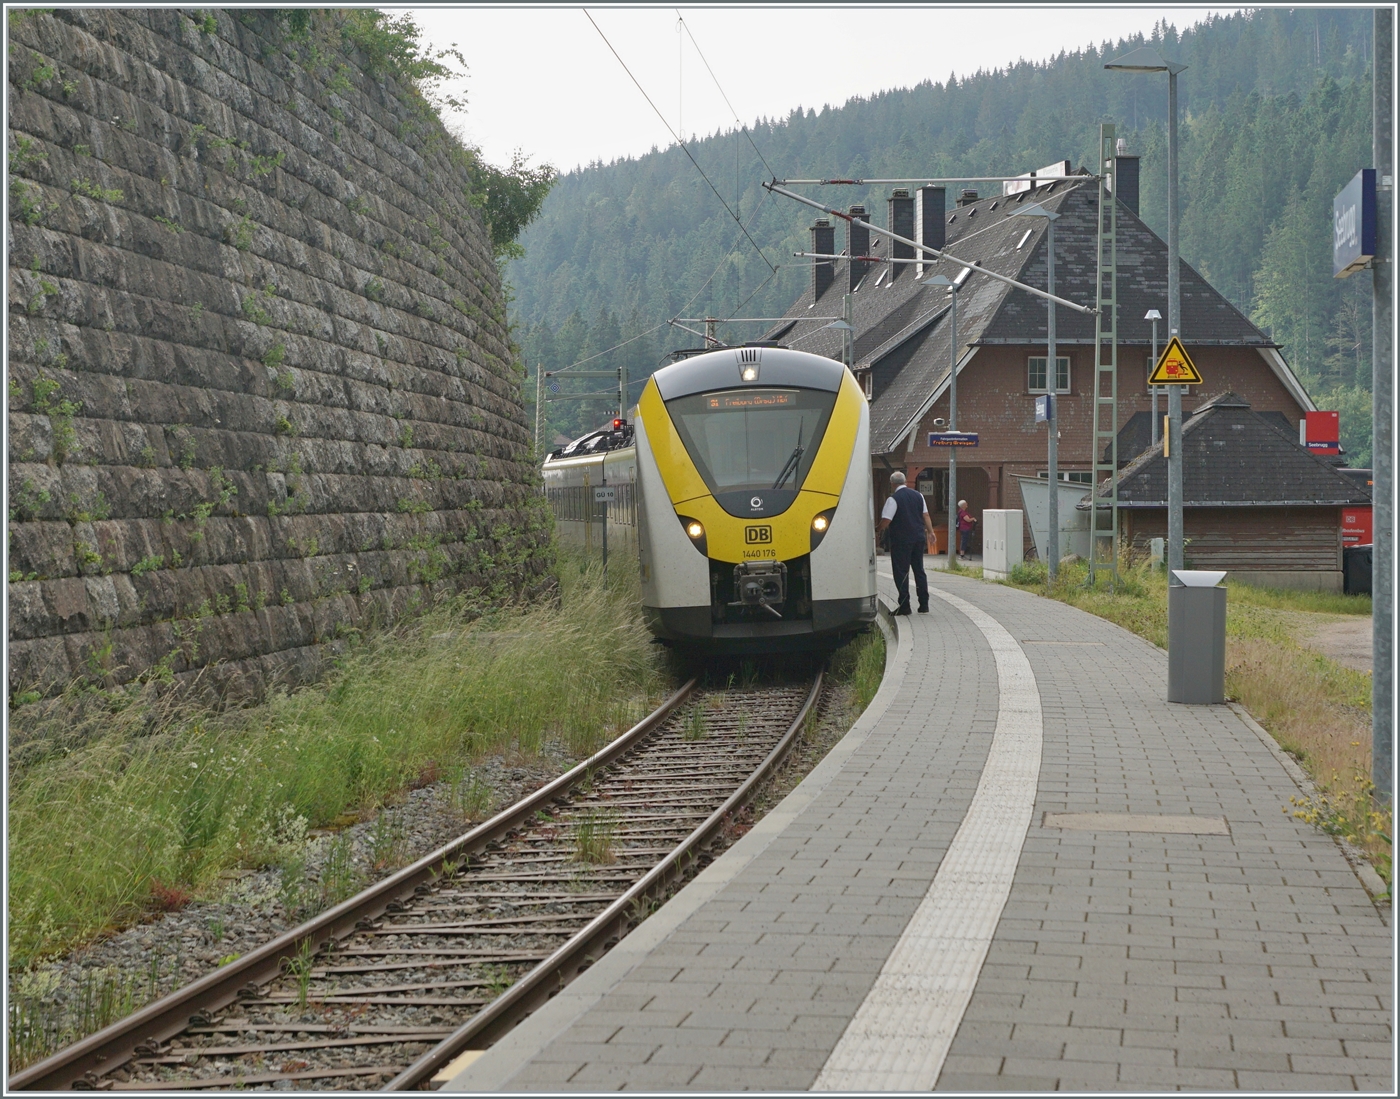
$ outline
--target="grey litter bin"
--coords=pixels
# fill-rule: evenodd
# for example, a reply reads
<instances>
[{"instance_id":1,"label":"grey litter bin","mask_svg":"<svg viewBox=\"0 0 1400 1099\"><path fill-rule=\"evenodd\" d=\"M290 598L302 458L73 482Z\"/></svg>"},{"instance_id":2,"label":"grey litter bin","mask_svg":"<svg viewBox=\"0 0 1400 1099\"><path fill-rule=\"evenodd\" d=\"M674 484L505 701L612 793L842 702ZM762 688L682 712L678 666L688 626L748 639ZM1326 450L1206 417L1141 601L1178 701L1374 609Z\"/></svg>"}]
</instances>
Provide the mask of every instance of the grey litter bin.
<instances>
[{"instance_id":1,"label":"grey litter bin","mask_svg":"<svg viewBox=\"0 0 1400 1099\"><path fill-rule=\"evenodd\" d=\"M1168 633L1169 649L1167 702L1192 704L1219 704L1225 701L1224 678L1225 657L1226 589L1217 585L1226 574L1220 571L1174 570L1181 583L1168 588Z\"/></svg>"}]
</instances>

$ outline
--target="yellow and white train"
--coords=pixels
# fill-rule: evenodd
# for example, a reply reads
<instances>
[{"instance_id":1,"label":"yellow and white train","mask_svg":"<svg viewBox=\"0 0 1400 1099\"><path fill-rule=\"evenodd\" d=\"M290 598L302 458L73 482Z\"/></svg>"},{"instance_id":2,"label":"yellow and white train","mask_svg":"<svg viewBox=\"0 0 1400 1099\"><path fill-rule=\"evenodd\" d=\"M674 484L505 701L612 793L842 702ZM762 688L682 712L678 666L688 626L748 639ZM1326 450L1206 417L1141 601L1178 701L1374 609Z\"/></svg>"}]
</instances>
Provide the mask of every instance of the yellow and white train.
<instances>
[{"instance_id":1,"label":"yellow and white train","mask_svg":"<svg viewBox=\"0 0 1400 1099\"><path fill-rule=\"evenodd\" d=\"M868 440L868 407L861 389L843 363L777 346L753 345L699 354L661 369L647 382L631 422L585 437L551 456L544 466L545 485L563 537L600 544L602 523L607 521L611 553L634 543L639 557L644 615L656 637L678 646L714 653L748 654L836 647L867 626L875 617L874 503ZM592 489L604 482L616 488L612 502L594 503Z\"/></svg>"}]
</instances>

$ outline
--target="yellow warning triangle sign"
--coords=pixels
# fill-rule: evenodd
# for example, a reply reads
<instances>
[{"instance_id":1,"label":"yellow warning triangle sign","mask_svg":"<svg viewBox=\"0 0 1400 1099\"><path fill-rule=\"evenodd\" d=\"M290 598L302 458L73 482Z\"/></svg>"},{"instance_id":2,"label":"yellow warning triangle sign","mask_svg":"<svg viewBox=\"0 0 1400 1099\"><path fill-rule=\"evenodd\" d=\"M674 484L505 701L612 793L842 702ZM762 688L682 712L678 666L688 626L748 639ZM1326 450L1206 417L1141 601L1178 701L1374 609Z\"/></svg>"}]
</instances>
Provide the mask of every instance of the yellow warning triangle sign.
<instances>
[{"instance_id":1,"label":"yellow warning triangle sign","mask_svg":"<svg viewBox=\"0 0 1400 1099\"><path fill-rule=\"evenodd\" d=\"M1203 378L1181 343L1178 337L1173 336L1158 360L1148 380L1148 385L1167 385L1171 384L1190 385L1203 384Z\"/></svg>"}]
</instances>

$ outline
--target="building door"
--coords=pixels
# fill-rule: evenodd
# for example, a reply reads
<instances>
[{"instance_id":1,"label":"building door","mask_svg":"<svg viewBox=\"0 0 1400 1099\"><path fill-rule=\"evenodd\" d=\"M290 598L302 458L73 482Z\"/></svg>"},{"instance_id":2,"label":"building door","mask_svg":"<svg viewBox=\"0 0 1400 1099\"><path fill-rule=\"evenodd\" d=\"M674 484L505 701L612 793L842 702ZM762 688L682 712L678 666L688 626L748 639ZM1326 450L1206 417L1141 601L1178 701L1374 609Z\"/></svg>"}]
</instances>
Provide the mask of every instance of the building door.
<instances>
[{"instance_id":1,"label":"building door","mask_svg":"<svg viewBox=\"0 0 1400 1099\"><path fill-rule=\"evenodd\" d=\"M983 511L989 506L990 480L986 469L979 467L958 468L958 497L967 501L968 510L978 521L974 528L971 549L971 553L978 554L982 553L982 541Z\"/></svg>"}]
</instances>

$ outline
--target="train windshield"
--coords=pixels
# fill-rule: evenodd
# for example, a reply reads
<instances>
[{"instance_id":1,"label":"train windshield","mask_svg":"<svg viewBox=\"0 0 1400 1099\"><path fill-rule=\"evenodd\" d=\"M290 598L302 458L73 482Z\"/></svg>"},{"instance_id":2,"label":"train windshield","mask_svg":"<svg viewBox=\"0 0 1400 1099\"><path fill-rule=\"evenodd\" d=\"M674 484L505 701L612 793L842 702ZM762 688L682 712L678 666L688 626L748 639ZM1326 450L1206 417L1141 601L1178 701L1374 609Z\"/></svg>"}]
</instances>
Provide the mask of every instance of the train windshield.
<instances>
[{"instance_id":1,"label":"train windshield","mask_svg":"<svg viewBox=\"0 0 1400 1099\"><path fill-rule=\"evenodd\" d=\"M712 492L785 489L793 491L800 489L815 457L835 403L837 393L807 389L774 389L768 388L695 394L670 400L666 406L691 457Z\"/></svg>"}]
</instances>

